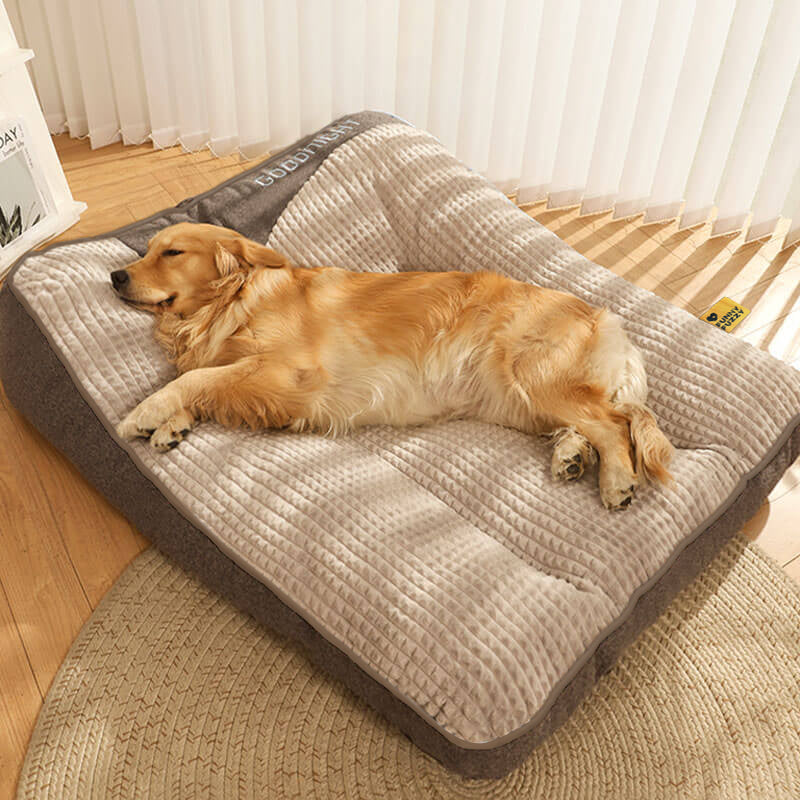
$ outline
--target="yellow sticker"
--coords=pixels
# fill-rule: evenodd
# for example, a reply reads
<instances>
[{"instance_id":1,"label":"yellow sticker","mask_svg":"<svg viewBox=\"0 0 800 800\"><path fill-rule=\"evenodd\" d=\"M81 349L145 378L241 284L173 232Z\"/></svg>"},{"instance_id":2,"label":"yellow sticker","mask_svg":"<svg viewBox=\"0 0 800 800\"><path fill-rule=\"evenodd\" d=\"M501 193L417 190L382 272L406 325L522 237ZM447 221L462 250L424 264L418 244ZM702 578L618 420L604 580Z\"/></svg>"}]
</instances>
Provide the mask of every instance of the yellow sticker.
<instances>
[{"instance_id":1,"label":"yellow sticker","mask_svg":"<svg viewBox=\"0 0 800 800\"><path fill-rule=\"evenodd\" d=\"M728 332L737 326L751 311L739 305L728 297L724 297L716 303L707 311L702 315L702 319Z\"/></svg>"}]
</instances>

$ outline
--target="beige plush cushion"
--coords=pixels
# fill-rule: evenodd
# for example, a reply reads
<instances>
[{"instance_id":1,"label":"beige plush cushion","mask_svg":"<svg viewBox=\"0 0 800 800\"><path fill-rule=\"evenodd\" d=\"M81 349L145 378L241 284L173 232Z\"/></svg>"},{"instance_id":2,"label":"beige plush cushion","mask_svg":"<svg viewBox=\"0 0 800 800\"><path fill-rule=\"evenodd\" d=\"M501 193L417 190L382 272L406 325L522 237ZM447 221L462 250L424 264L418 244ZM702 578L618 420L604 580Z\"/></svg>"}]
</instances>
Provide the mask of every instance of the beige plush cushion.
<instances>
[{"instance_id":1,"label":"beige plush cushion","mask_svg":"<svg viewBox=\"0 0 800 800\"><path fill-rule=\"evenodd\" d=\"M203 425L173 452L158 455L144 441L124 444L145 473L221 550L269 588L448 738L463 747L497 746L534 725L600 640L629 613L635 599L741 490L745 481L788 435L800 406L799 373L588 262L447 153L433 137L401 124L378 125L336 148L292 199L273 230L268 243L300 264L322 263L361 269L493 269L516 278L567 290L620 314L630 335L646 354L652 406L678 450L674 464L675 488L643 491L628 511L617 515L602 510L593 475L575 485L553 483L546 442L506 429L465 420L409 430L374 427L340 439L272 432L227 431L213 424ZM151 336L152 318L117 301L107 275L138 256L115 238L64 246L27 260L14 276L14 289L24 297L109 431L133 405L174 375Z\"/></svg>"}]
</instances>

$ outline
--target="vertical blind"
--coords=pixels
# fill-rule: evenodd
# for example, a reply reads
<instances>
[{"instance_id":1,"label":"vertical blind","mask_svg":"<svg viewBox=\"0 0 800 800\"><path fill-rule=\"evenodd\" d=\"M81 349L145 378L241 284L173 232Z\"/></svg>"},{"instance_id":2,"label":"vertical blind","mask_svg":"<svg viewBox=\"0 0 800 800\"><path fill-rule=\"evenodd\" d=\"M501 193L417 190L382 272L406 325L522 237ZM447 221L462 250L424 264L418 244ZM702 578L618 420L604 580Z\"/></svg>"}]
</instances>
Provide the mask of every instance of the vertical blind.
<instances>
[{"instance_id":1,"label":"vertical blind","mask_svg":"<svg viewBox=\"0 0 800 800\"><path fill-rule=\"evenodd\" d=\"M681 228L706 222L716 208L712 235L747 229L747 240L771 235L781 217L790 219L785 245L800 241L800 0L168 0L4 0L22 46L34 49L33 78L51 131L89 137L93 148L121 139L128 144L150 139L156 147L210 148L216 155L239 151L252 158L280 148L341 115L368 107L388 111L432 132L464 161L523 203L547 199L550 207L581 204L581 214L612 210L617 218L643 214L646 222L678 218Z\"/></svg>"}]
</instances>

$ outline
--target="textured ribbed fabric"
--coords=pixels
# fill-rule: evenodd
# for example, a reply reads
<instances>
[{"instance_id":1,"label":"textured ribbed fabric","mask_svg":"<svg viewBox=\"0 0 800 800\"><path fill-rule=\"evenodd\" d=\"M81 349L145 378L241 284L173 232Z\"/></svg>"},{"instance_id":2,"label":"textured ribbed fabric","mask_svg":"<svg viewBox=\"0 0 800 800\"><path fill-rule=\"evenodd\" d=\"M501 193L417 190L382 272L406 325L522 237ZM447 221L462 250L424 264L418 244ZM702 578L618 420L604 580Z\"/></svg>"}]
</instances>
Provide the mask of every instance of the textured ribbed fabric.
<instances>
[{"instance_id":1,"label":"textured ribbed fabric","mask_svg":"<svg viewBox=\"0 0 800 800\"><path fill-rule=\"evenodd\" d=\"M561 728L531 753L523 765L501 780L466 780L449 772L341 686L312 667L298 648L262 628L153 550L147 551L124 573L81 632L48 693L30 745L19 784L18 800L72 800L274 798L377 800L384 798L535 800L659 800L768 798L783 800L800 796L800 638L800 592L788 577L743 538L735 538L693 584L682 592L656 624L643 633Z\"/></svg>"},{"instance_id":2,"label":"textured ribbed fabric","mask_svg":"<svg viewBox=\"0 0 800 800\"><path fill-rule=\"evenodd\" d=\"M551 479L547 444L512 430L469 421L402 429L375 427L338 439L273 432L234 432L206 423L170 454L157 454L142 440L129 446L148 476L230 557L273 591L364 668L459 745L490 743L522 731L544 708L605 633L626 616L632 599L741 487L742 478L761 464L800 410L800 373L587 261L446 152L432 136L397 123L377 126L336 147L286 206L268 241L299 264L328 264L356 269L493 269L513 277L569 291L616 312L646 356L653 408L677 448L674 488L643 491L623 515L603 511L593 475L576 484L557 484ZM110 429L139 401L174 375L152 338L152 317L118 302L107 274L137 257L117 239L68 245L28 259L13 276L14 285L40 320L83 391Z\"/></svg>"}]
</instances>

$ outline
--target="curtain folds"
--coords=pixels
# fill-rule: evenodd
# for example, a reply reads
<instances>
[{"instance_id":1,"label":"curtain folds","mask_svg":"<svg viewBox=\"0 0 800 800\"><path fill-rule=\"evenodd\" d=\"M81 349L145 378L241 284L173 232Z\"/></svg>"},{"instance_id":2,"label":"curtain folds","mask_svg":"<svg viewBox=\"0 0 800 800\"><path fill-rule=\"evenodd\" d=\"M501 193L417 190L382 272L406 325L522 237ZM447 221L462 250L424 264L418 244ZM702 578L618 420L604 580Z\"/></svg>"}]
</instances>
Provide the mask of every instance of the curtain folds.
<instances>
[{"instance_id":1,"label":"curtain folds","mask_svg":"<svg viewBox=\"0 0 800 800\"><path fill-rule=\"evenodd\" d=\"M678 218L682 228L707 222L716 208L712 234L746 229L748 241L771 235L781 217L790 219L785 245L800 240L800 50L795 39L800 27L800 0L168 0L4 0L22 47L34 49L33 77L50 130L89 137L94 148L119 140L129 144L150 139L156 147L210 148L217 154L264 155L348 112L370 107L391 112L435 134L468 165L523 202L547 199L549 207L579 204L584 215L611 209L618 218L642 214L647 223Z\"/></svg>"}]
</instances>

